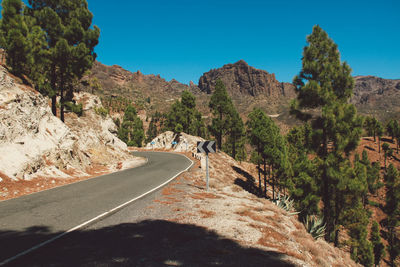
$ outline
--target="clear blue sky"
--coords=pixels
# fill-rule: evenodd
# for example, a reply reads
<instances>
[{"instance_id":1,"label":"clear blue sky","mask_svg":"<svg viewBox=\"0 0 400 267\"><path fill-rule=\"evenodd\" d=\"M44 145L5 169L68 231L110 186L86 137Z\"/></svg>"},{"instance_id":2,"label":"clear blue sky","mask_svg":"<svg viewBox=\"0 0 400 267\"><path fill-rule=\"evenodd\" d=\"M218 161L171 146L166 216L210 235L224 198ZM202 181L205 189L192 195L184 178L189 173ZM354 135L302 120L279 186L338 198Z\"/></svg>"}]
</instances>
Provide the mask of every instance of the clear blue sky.
<instances>
[{"instance_id":1,"label":"clear blue sky","mask_svg":"<svg viewBox=\"0 0 400 267\"><path fill-rule=\"evenodd\" d=\"M191 80L197 84L200 76L211 69L243 59L252 66L275 74L279 81L291 82L294 75L298 73L301 67L301 58L306 36L311 33L313 25L319 24L338 45L343 60L347 61L353 70L353 75L373 75L385 78L400 79L400 0L382 0L378 1L362 0L311 1L281 0L205 0L201 1L181 0L112 1L106 0L88 0L89 8L94 15L94 23L101 28L100 42L96 49L99 61L107 65L117 64L131 71L139 70L146 74L159 74L168 80L173 78L186 84Z\"/></svg>"}]
</instances>

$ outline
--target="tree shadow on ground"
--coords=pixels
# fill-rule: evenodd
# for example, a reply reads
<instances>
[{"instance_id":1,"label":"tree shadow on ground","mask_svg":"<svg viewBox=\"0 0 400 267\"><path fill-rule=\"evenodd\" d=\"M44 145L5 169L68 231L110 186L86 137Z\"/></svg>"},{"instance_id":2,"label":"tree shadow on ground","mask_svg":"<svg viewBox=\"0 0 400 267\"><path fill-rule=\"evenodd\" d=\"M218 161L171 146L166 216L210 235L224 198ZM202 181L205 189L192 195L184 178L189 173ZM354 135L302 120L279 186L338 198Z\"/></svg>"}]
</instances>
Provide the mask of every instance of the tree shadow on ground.
<instances>
[{"instance_id":1,"label":"tree shadow on ground","mask_svg":"<svg viewBox=\"0 0 400 267\"><path fill-rule=\"evenodd\" d=\"M231 168L236 172L242 176L235 179L234 183L239 186L241 187L248 192L255 195L259 197L260 196L260 192L258 187L256 186L255 179L253 176L246 171L238 167L234 166ZM243 177L246 179L245 180L241 178Z\"/></svg>"},{"instance_id":2,"label":"tree shadow on ground","mask_svg":"<svg viewBox=\"0 0 400 267\"><path fill-rule=\"evenodd\" d=\"M10 266L295 266L283 259L284 254L253 248L243 247L236 242L219 235L202 227L186 224L182 224L161 220L146 220L138 223L127 223L96 229L79 230L71 233L33 252L10 263ZM0 231L0 241L3 245L8 244L17 244L27 238L44 240L51 237L56 233L50 233L49 229L43 228L37 229L28 229L22 232Z\"/></svg>"},{"instance_id":3,"label":"tree shadow on ground","mask_svg":"<svg viewBox=\"0 0 400 267\"><path fill-rule=\"evenodd\" d=\"M383 137L381 138L381 142L385 142L394 144L395 143L394 140L390 139L392 138L387 138Z\"/></svg>"},{"instance_id":4,"label":"tree shadow on ground","mask_svg":"<svg viewBox=\"0 0 400 267\"><path fill-rule=\"evenodd\" d=\"M375 149L369 146L366 145L363 147L371 151L377 151Z\"/></svg>"}]
</instances>

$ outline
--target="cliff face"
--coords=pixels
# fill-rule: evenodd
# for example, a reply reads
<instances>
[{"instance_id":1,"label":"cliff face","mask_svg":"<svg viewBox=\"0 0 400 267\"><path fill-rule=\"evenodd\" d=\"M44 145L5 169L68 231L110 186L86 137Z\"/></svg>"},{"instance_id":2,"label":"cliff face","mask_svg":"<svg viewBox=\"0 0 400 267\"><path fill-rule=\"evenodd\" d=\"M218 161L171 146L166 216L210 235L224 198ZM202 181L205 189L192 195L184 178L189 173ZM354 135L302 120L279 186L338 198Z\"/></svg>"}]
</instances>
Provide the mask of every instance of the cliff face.
<instances>
[{"instance_id":1,"label":"cliff face","mask_svg":"<svg viewBox=\"0 0 400 267\"><path fill-rule=\"evenodd\" d=\"M130 166L135 163L137 159L130 155L125 144L114 135L117 130L115 125L110 117L101 117L94 110L102 105L99 98L87 93L75 94L76 102L83 104L84 112L82 118L72 113L66 113L65 124L52 114L49 105L49 100L30 87L18 83L10 76L4 68L0 66L0 182L4 180L9 182L19 180L29 180L41 177L62 178L84 177L93 175L94 168L111 171ZM7 197L7 195L0 195L0 197Z\"/></svg>"},{"instance_id":2,"label":"cliff face","mask_svg":"<svg viewBox=\"0 0 400 267\"><path fill-rule=\"evenodd\" d=\"M275 75L262 70L256 69L250 66L245 61L241 60L233 64L229 64L225 65L221 68L212 70L203 74L200 78L198 87L204 92L211 94L214 89L216 81L220 78L224 83L228 92L235 96L264 96L271 98L287 97L289 98L294 96L294 86L288 83L282 83L276 80Z\"/></svg>"},{"instance_id":3,"label":"cliff face","mask_svg":"<svg viewBox=\"0 0 400 267\"><path fill-rule=\"evenodd\" d=\"M361 113L375 116L381 120L386 120L390 118L395 118L400 119L400 80L385 79L372 76L355 76L355 85L351 102L356 105L356 106Z\"/></svg>"}]
</instances>

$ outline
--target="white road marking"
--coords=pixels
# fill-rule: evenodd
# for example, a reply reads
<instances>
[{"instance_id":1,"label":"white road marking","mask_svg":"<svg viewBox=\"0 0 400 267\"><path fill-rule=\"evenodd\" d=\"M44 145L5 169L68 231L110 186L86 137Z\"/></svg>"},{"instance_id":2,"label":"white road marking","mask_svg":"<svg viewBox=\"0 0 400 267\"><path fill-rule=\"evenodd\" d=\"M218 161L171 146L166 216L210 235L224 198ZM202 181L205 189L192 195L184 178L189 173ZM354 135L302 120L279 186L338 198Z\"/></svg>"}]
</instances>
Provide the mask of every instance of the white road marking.
<instances>
[{"instance_id":1,"label":"white road marking","mask_svg":"<svg viewBox=\"0 0 400 267\"><path fill-rule=\"evenodd\" d=\"M7 264L17 259L22 256L23 256L60 238L93 222L102 218L116 211L145 196L146 195L151 193L162 187L167 184L181 174L189 169L193 166L194 162L185 155L182 156L186 157L191 163L191 165L174 176L162 184L141 195L122 204L91 219L60 234L50 239L36 245L20 253L1 262L0 261L0 266Z\"/></svg>"}]
</instances>

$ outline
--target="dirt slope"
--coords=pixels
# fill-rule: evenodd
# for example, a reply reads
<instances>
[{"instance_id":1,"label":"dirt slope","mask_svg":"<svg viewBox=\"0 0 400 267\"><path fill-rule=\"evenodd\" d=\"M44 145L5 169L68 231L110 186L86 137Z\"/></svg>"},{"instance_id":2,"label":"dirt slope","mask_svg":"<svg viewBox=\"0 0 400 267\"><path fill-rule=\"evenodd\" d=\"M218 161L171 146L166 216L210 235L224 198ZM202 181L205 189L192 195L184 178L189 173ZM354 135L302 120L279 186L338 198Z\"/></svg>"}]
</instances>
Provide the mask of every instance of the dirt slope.
<instances>
[{"instance_id":1,"label":"dirt slope","mask_svg":"<svg viewBox=\"0 0 400 267\"><path fill-rule=\"evenodd\" d=\"M259 264L266 266L273 260L280 261L280 266L358 266L350 258L348 254L320 239L316 241L307 233L304 227L297 219L295 215L291 215L279 208L269 200L253 194L255 188L254 181L256 176L254 164L239 163L224 153L210 154L210 191L205 191L204 155L195 153L195 142L201 139L185 135L181 137L167 132L155 138L153 148L149 145L147 149L163 150L163 145L174 151L186 151L185 142L190 142L189 148L186 154L196 162L195 167L162 190L162 197L154 202L148 209L160 209L160 206L170 211L169 220L177 223L193 225L207 229L228 240L232 240L246 248L259 250L256 256ZM205 254L216 253L222 258L229 256L232 251L219 247L205 249ZM176 140L177 144L171 146L172 140Z\"/></svg>"}]
</instances>

